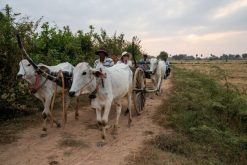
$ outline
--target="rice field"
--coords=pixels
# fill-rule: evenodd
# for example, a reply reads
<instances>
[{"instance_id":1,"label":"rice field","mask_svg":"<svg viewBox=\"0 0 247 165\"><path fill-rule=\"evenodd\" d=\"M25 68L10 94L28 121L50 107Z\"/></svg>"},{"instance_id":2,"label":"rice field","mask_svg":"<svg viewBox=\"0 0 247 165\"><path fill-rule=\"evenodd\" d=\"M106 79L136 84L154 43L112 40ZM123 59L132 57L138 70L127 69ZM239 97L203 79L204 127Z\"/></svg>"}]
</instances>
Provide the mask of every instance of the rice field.
<instances>
[{"instance_id":1,"label":"rice field","mask_svg":"<svg viewBox=\"0 0 247 165\"><path fill-rule=\"evenodd\" d=\"M179 68L186 69L209 75L213 77L217 80L223 85L227 83L229 83L232 88L233 89L237 90L242 94L247 94L247 61L242 60L230 61L227 62L223 61L209 61L203 60L201 61L184 61L180 62L176 61L173 62L173 65Z\"/></svg>"}]
</instances>

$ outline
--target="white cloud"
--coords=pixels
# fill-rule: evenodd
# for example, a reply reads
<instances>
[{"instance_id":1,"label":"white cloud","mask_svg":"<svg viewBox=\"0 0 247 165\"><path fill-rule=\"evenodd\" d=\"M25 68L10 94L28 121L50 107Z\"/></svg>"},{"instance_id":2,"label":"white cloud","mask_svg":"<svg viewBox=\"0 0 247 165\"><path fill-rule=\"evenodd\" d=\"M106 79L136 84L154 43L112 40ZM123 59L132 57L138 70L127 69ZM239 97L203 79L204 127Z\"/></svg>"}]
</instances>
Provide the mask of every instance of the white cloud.
<instances>
[{"instance_id":1,"label":"white cloud","mask_svg":"<svg viewBox=\"0 0 247 165\"><path fill-rule=\"evenodd\" d=\"M227 4L223 7L218 9L217 10L214 16L215 19L217 19L228 16L229 15L233 14L238 11L242 9L242 8L246 8L247 6L247 0L238 0L236 1L235 1L231 3Z\"/></svg>"},{"instance_id":2,"label":"white cloud","mask_svg":"<svg viewBox=\"0 0 247 165\"><path fill-rule=\"evenodd\" d=\"M212 53L217 55L221 55L224 53L231 53L240 54L244 52L247 52L247 48L245 45L245 41L247 37L247 31L230 31L226 32L210 33L204 35L192 34L175 36L173 37L148 38L143 40L143 45L149 50L153 52L154 52L154 56L159 54L159 50L165 50L170 53L173 54L185 53L191 55L199 54L203 54L208 56ZM155 47L152 46L155 45ZM155 49L158 48L160 49Z\"/></svg>"},{"instance_id":3,"label":"white cloud","mask_svg":"<svg viewBox=\"0 0 247 165\"><path fill-rule=\"evenodd\" d=\"M89 25L93 25L97 31L101 28L105 29L110 35L114 33L124 33L127 39L131 39L136 34L142 41L144 49L151 54L158 54L162 49L174 54L186 52L192 54L201 53L212 53L216 54L222 52L223 49L231 51L236 48L240 51L246 51L246 42L243 37L247 38L246 33L242 33L247 27L247 10L244 10L247 5L247 0L221 0L217 1L201 0L115 0L72 0L68 1L54 0L38 0L34 1L26 0L0 0L0 6L3 7L7 2L13 8L14 12L20 12L24 15L31 16L32 19L37 19L44 15L44 21L55 22L60 27L67 25L75 32L79 30L87 31Z\"/></svg>"}]
</instances>

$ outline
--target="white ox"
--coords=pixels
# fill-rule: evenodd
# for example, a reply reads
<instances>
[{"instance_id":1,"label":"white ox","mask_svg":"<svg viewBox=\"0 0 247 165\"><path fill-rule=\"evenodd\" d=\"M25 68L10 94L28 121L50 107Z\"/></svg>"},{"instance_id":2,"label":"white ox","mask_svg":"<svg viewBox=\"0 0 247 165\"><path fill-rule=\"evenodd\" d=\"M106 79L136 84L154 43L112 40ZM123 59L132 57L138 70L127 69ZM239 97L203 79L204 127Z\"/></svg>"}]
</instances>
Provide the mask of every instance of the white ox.
<instances>
[{"instance_id":1,"label":"white ox","mask_svg":"<svg viewBox=\"0 0 247 165\"><path fill-rule=\"evenodd\" d=\"M96 91L96 98L91 100L91 107L96 110L96 118L98 123L102 128L102 138L105 139L107 134L105 133L108 121L108 117L110 112L111 106L113 102L116 103L116 110L117 114L115 123L114 128L115 133L117 133L118 123L121 112L122 105L121 104L121 99L127 95L128 102L129 116L128 121L129 127L132 121L131 110L131 106L132 84L132 72L128 65L122 64L117 64L111 67L107 68L99 64L96 69L92 69L88 63L82 62L77 65L73 71L73 81L72 86L69 92L70 96L79 96L81 92L85 93L86 92L92 93Z\"/></svg>"},{"instance_id":2,"label":"white ox","mask_svg":"<svg viewBox=\"0 0 247 165\"><path fill-rule=\"evenodd\" d=\"M61 92L62 88L56 85L56 83L51 81L36 73L34 67L28 62L29 61L25 59L20 61L19 66L19 71L17 74L17 79L21 80L22 79L28 82L29 86L30 89L33 90L33 93L35 97L42 101L44 108L42 114L44 122L43 123L43 131L47 131L47 117L51 117L51 113L50 109L52 98L57 87L57 92ZM42 64L38 64L38 66L44 69L49 69L50 72L56 73L60 71L60 70L72 73L74 68L70 63L66 62L62 63L55 66L49 66ZM69 96L65 94L66 105L65 106L65 113L70 103L70 98ZM75 116L77 119L78 113L78 108L76 108ZM55 120L54 121L50 121L56 123L59 128L60 124Z\"/></svg>"},{"instance_id":3,"label":"white ox","mask_svg":"<svg viewBox=\"0 0 247 165\"><path fill-rule=\"evenodd\" d=\"M160 60L159 60L156 58L151 58L150 61L150 66L151 78L155 87L158 91L159 93L161 92L161 88L162 84L166 71L166 65L164 61Z\"/></svg>"}]
</instances>

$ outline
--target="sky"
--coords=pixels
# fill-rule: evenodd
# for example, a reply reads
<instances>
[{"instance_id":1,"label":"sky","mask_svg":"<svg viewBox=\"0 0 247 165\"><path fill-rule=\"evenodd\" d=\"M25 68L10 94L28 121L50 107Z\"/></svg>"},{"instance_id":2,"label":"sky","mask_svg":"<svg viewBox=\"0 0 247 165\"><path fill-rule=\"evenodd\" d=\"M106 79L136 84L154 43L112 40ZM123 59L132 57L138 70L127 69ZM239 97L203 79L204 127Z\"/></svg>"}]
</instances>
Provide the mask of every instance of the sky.
<instances>
[{"instance_id":1,"label":"sky","mask_svg":"<svg viewBox=\"0 0 247 165\"><path fill-rule=\"evenodd\" d=\"M132 36L138 36L141 40L142 49L147 53L151 55L158 55L161 51L165 51L172 55L177 54L186 54L191 55L202 54L205 56L212 54L220 56L224 53L229 54L238 54L247 53L247 0L155 0L0 0L0 8L2 9L6 4L10 5L15 13L22 13L23 16L29 16L33 21L43 16L43 21L47 21L55 24L60 28L67 25L75 32L78 30L88 31L89 25L93 25L98 32L102 28L106 30L110 36L116 32L119 34L124 33L127 40L131 40Z\"/></svg>"}]
</instances>

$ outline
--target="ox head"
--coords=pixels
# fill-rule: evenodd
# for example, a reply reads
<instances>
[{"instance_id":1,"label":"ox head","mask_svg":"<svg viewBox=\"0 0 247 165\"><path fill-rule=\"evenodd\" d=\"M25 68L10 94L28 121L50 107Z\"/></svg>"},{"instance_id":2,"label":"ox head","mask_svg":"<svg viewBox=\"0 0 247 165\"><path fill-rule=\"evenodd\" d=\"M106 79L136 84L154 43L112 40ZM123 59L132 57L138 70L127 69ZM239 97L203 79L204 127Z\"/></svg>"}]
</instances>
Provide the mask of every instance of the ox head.
<instances>
[{"instance_id":1,"label":"ox head","mask_svg":"<svg viewBox=\"0 0 247 165\"><path fill-rule=\"evenodd\" d=\"M157 58L151 58L150 61L150 71L153 75L158 66L158 62Z\"/></svg>"},{"instance_id":2,"label":"ox head","mask_svg":"<svg viewBox=\"0 0 247 165\"><path fill-rule=\"evenodd\" d=\"M32 82L35 78L35 71L34 67L30 64L28 60L24 59L25 60L21 60L19 64L19 70L17 74L17 79L20 80L24 79L29 82Z\"/></svg>"},{"instance_id":3,"label":"ox head","mask_svg":"<svg viewBox=\"0 0 247 165\"><path fill-rule=\"evenodd\" d=\"M70 89L69 94L72 98L74 96L78 96L82 93L89 93L94 91L95 90L96 82L96 77L104 77L104 74L96 69L92 69L88 63L84 62L77 64L73 71L73 80L72 85Z\"/></svg>"}]
</instances>

